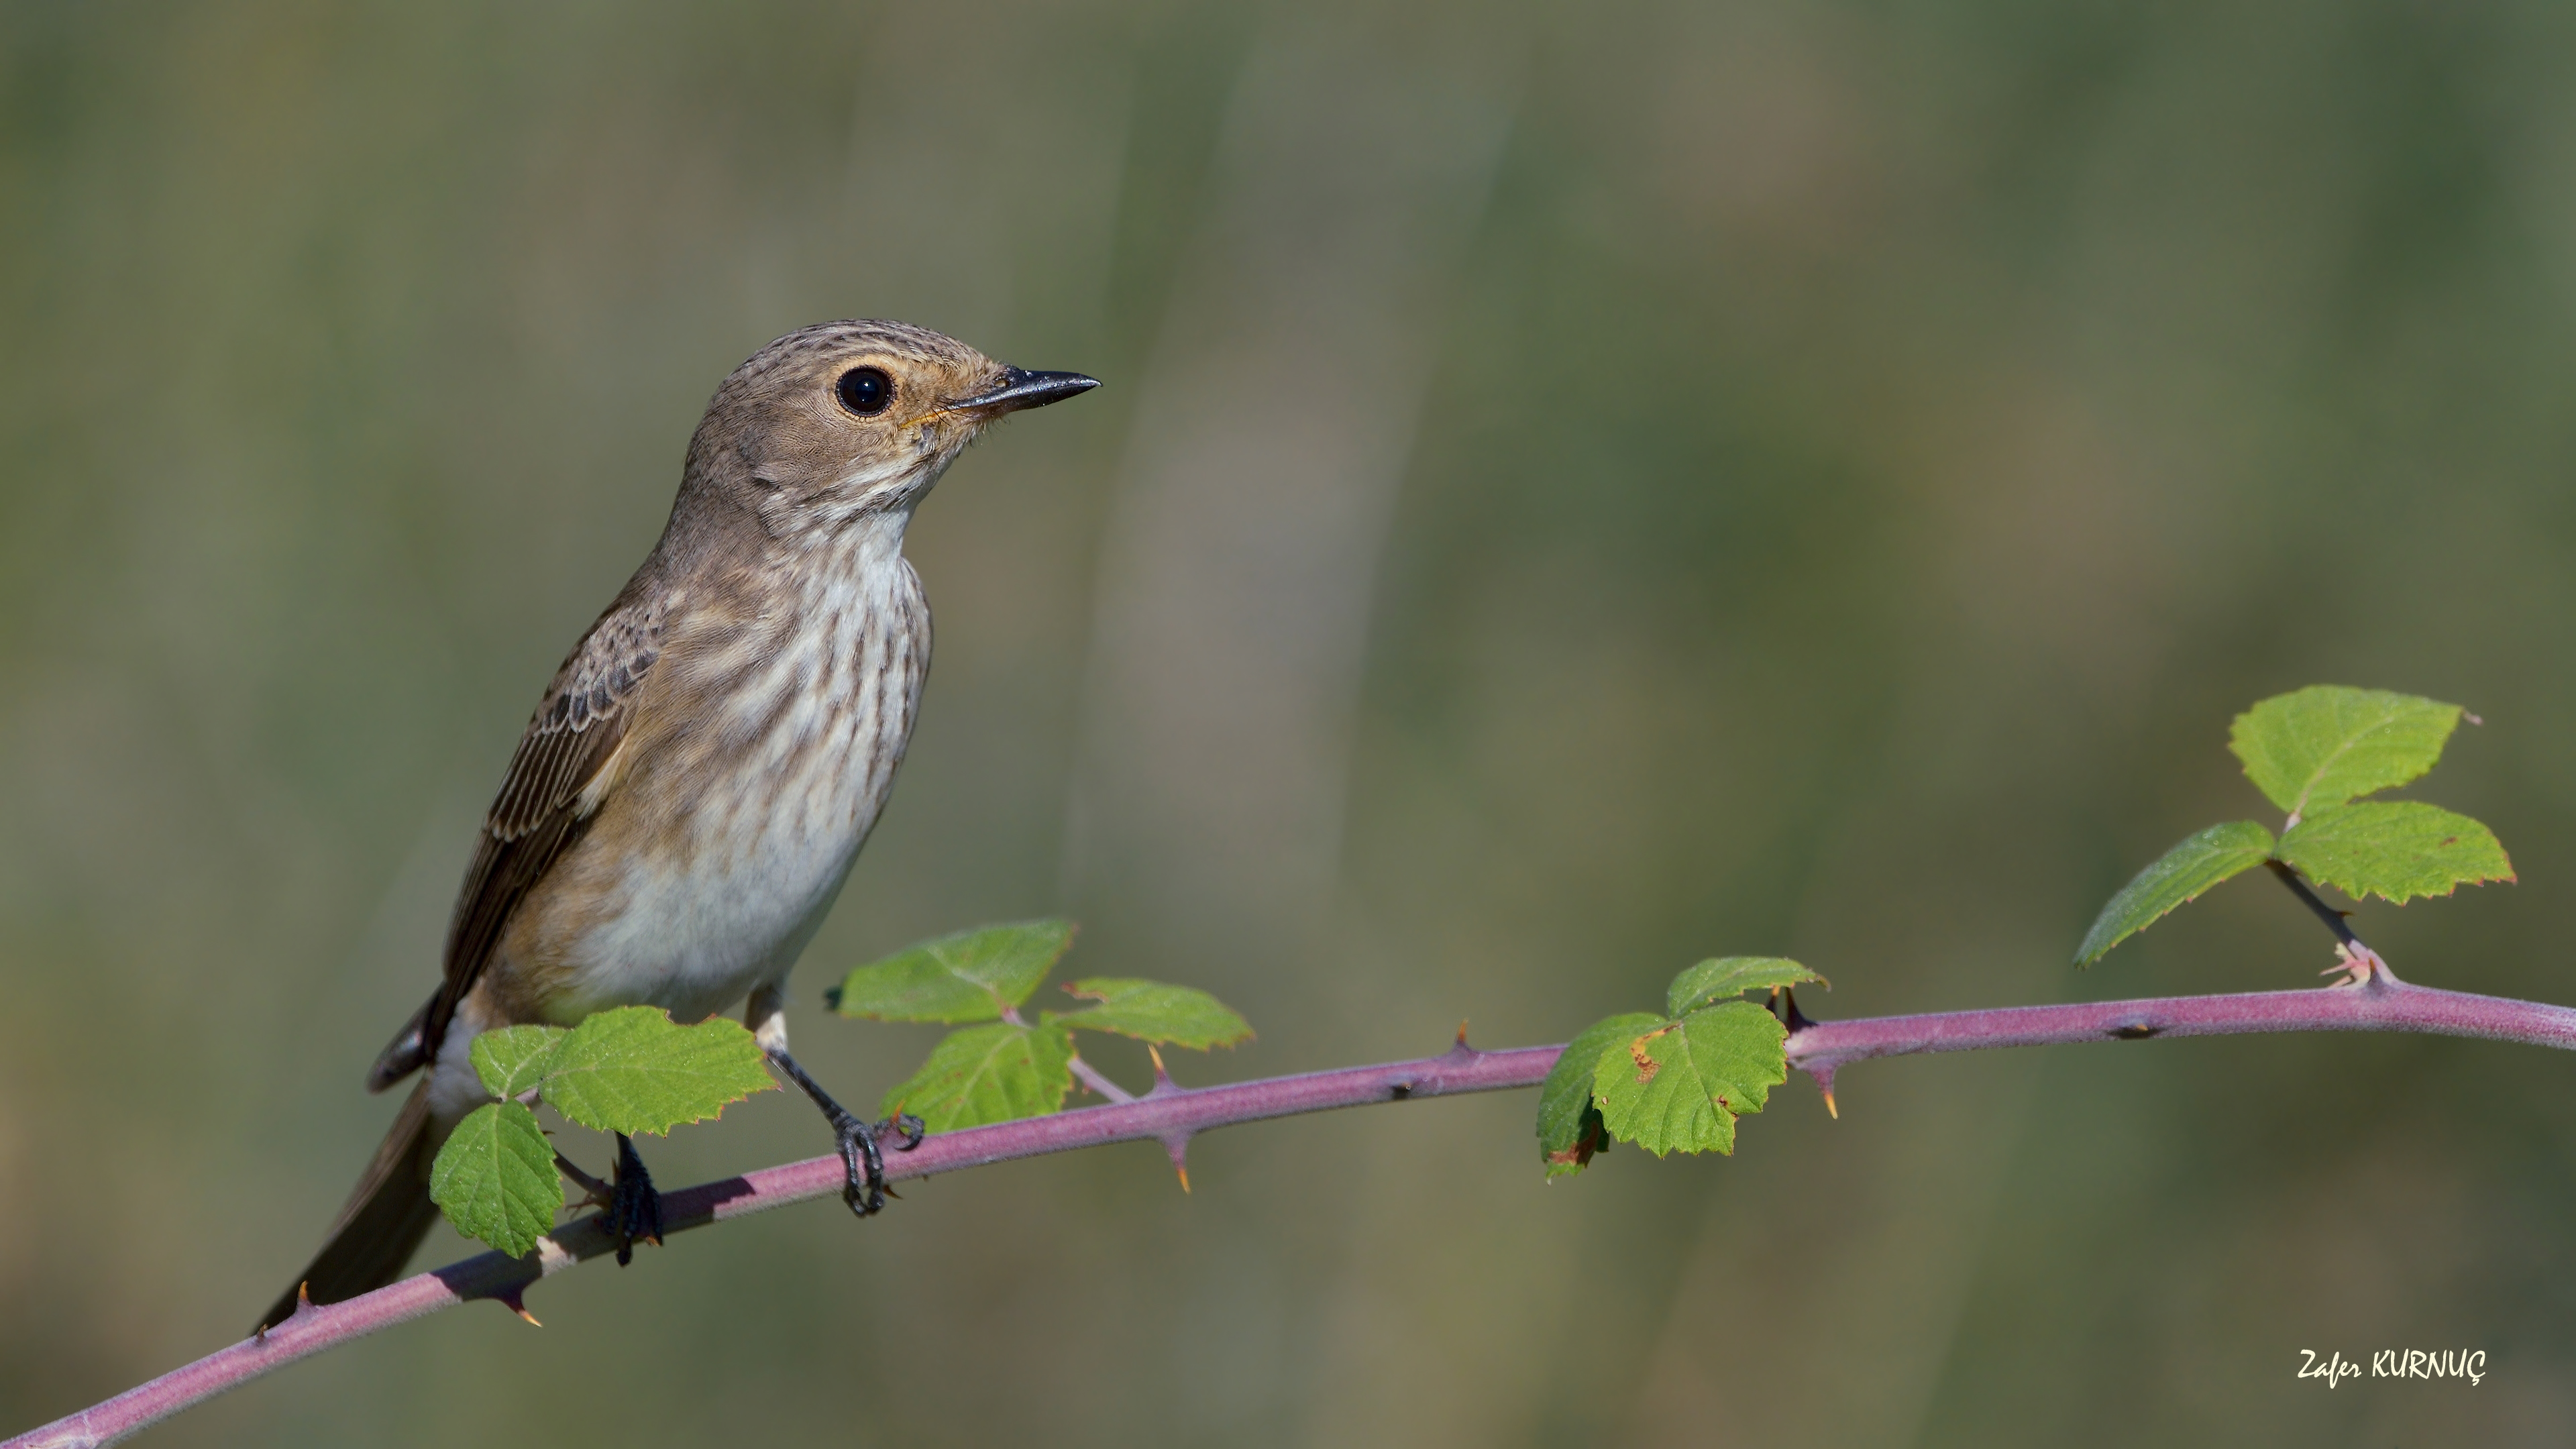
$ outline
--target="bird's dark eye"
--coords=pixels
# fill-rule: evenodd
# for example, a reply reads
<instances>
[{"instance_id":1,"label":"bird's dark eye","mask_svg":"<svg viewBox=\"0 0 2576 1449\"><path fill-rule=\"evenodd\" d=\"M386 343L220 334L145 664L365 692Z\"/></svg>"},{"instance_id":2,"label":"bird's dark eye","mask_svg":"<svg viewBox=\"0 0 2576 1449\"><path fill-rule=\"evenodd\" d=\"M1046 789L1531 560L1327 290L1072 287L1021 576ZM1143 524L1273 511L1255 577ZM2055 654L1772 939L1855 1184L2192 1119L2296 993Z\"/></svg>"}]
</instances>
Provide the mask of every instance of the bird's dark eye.
<instances>
[{"instance_id":1,"label":"bird's dark eye","mask_svg":"<svg viewBox=\"0 0 2576 1449\"><path fill-rule=\"evenodd\" d=\"M842 374L836 385L836 394L842 405L851 413L861 416L872 416L882 413L891 404L894 388L888 374L880 368L860 367Z\"/></svg>"}]
</instances>

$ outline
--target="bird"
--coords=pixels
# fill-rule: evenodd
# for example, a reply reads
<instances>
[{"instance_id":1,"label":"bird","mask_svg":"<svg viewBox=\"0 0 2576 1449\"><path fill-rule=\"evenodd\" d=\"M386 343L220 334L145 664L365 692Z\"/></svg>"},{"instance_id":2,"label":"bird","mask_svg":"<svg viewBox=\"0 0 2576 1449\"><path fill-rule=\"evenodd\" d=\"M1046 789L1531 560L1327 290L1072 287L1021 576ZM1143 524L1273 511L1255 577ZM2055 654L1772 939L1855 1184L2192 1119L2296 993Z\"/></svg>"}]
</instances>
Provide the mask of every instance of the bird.
<instances>
[{"instance_id":1,"label":"bird","mask_svg":"<svg viewBox=\"0 0 2576 1449\"><path fill-rule=\"evenodd\" d=\"M602 1009L647 1004L687 1024L744 1003L744 1019L769 1063L820 1106L846 1166L845 1201L863 1218L885 1201L880 1137L918 1145L918 1119L867 1124L839 1105L788 1053L787 976L827 914L888 797L914 725L931 654L931 619L921 582L901 550L914 510L975 436L1008 414L1072 398L1100 384L1082 373L1021 370L930 329L886 320L842 320L805 327L763 346L719 385L688 447L677 497L660 540L560 666L527 726L481 828L446 934L443 980L368 1071L370 1092L421 1076L312 1262L262 1319L263 1332L311 1302L338 1302L393 1282L439 1215L428 1190L431 1159L458 1121L489 1099L467 1055L478 1032L520 1023L571 1025ZM631 1143L621 1134L606 1220L625 1262L635 1241L659 1241L659 1200Z\"/></svg>"}]
</instances>

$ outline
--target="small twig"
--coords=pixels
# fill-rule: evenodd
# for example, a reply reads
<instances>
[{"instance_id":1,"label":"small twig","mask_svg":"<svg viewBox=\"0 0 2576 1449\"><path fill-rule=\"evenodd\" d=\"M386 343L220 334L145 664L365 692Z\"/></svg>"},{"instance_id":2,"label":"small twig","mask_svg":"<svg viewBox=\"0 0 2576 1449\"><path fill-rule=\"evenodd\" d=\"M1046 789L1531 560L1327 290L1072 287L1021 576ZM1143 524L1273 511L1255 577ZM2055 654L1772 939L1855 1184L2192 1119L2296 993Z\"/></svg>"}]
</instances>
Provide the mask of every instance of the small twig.
<instances>
[{"instance_id":1,"label":"small twig","mask_svg":"<svg viewBox=\"0 0 2576 1449\"><path fill-rule=\"evenodd\" d=\"M1069 1060L1069 1070L1088 1088L1113 1103L1124 1103L1136 1100L1135 1096L1097 1070L1076 1053ZM1027 1024L1014 1007L1005 1005L1001 1012L1001 1019L1011 1025L1025 1028Z\"/></svg>"},{"instance_id":2,"label":"small twig","mask_svg":"<svg viewBox=\"0 0 2576 1449\"><path fill-rule=\"evenodd\" d=\"M2267 859L2264 865L2334 933L2339 943L2346 947L2367 950L2350 928L2345 913L2328 904L2302 879L2294 868L2277 859Z\"/></svg>"},{"instance_id":3,"label":"small twig","mask_svg":"<svg viewBox=\"0 0 2576 1449\"><path fill-rule=\"evenodd\" d=\"M555 1165L560 1173L583 1189L586 1196L585 1206L606 1207L610 1203L613 1192L612 1185L588 1173L558 1150L555 1155Z\"/></svg>"},{"instance_id":4,"label":"small twig","mask_svg":"<svg viewBox=\"0 0 2576 1449\"><path fill-rule=\"evenodd\" d=\"M1133 1102L1136 1097L1076 1054L1068 1063L1074 1076L1096 1093L1114 1103Z\"/></svg>"}]
</instances>

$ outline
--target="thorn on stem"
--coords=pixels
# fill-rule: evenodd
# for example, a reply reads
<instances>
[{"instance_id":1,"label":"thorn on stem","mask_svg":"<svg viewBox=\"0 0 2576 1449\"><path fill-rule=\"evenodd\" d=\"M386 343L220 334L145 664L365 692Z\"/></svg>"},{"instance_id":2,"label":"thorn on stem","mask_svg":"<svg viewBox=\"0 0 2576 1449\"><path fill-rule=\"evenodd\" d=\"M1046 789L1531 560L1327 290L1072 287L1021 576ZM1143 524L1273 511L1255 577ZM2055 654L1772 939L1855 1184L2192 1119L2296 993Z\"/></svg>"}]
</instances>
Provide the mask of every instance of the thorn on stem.
<instances>
[{"instance_id":1,"label":"thorn on stem","mask_svg":"<svg viewBox=\"0 0 2576 1449\"><path fill-rule=\"evenodd\" d=\"M1838 1121L1839 1114L1834 1092L1834 1082L1835 1070L1831 1065L1820 1068L1805 1068L1818 1085L1830 1117Z\"/></svg>"},{"instance_id":2,"label":"thorn on stem","mask_svg":"<svg viewBox=\"0 0 2576 1449\"><path fill-rule=\"evenodd\" d=\"M1185 1158L1190 1135L1184 1133L1160 1139L1175 1170L1184 1194L1190 1193L1191 1189Z\"/></svg>"},{"instance_id":3,"label":"thorn on stem","mask_svg":"<svg viewBox=\"0 0 2576 1449\"><path fill-rule=\"evenodd\" d=\"M496 1295L496 1300L530 1325L542 1327L541 1322L524 1306L521 1290L515 1289L503 1294Z\"/></svg>"},{"instance_id":4,"label":"thorn on stem","mask_svg":"<svg viewBox=\"0 0 2576 1449\"><path fill-rule=\"evenodd\" d=\"M2395 983L2397 979L2383 958L2358 940L2337 944L2337 963L2319 974L2329 976L2343 975L2346 979L2330 983L2328 989L2347 989L2372 985L2375 980Z\"/></svg>"},{"instance_id":5,"label":"thorn on stem","mask_svg":"<svg viewBox=\"0 0 2576 1449\"><path fill-rule=\"evenodd\" d=\"M1457 1028L1452 1046L1441 1060L1463 1063L1475 1060L1485 1055L1469 1045L1467 1036L1468 1030L1468 1020L1462 1019Z\"/></svg>"},{"instance_id":6,"label":"thorn on stem","mask_svg":"<svg viewBox=\"0 0 2576 1449\"><path fill-rule=\"evenodd\" d=\"M1180 1091L1169 1075L1164 1061L1156 1044L1148 1042L1147 1047L1153 1066L1154 1084L1146 1095L1150 1098Z\"/></svg>"}]
</instances>

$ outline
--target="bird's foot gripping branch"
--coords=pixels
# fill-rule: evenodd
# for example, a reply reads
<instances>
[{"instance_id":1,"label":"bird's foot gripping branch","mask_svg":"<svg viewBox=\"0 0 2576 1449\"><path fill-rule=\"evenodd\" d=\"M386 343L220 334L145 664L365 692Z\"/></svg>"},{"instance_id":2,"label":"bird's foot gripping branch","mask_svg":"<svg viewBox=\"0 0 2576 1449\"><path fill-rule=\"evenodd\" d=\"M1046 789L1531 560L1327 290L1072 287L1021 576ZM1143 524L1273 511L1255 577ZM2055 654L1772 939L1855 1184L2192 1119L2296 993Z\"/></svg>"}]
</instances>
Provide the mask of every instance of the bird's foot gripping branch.
<instances>
[{"instance_id":1,"label":"bird's foot gripping branch","mask_svg":"<svg viewBox=\"0 0 2576 1449\"><path fill-rule=\"evenodd\" d=\"M1056 1113L1077 1077L1117 1101L1131 1097L1076 1052L1076 1030L1130 1037L1149 1048L1229 1046L1252 1036L1245 1019L1201 990L1130 978L1087 978L1066 984L1068 1012L1040 1011L1034 1024L1019 1013L1070 947L1075 929L1067 921L1043 920L984 928L935 939L851 972L826 998L844 1016L963 1025L940 1042L920 1069L884 1097L887 1119L917 1118L928 1132L941 1132ZM658 1009L638 1006L599 1012L572 1029L532 1025L484 1031L472 1042L471 1060L494 1101L473 1111L442 1146L432 1167L431 1196L458 1231L515 1257L532 1251L568 1206L563 1174L569 1170L586 1191L582 1206L607 1206L613 1190L560 1157L532 1109L540 1101L575 1125L618 1134L666 1134L673 1126L714 1118L732 1102L773 1086L758 1041L740 1024L722 1018L682 1027Z\"/></svg>"}]
</instances>

